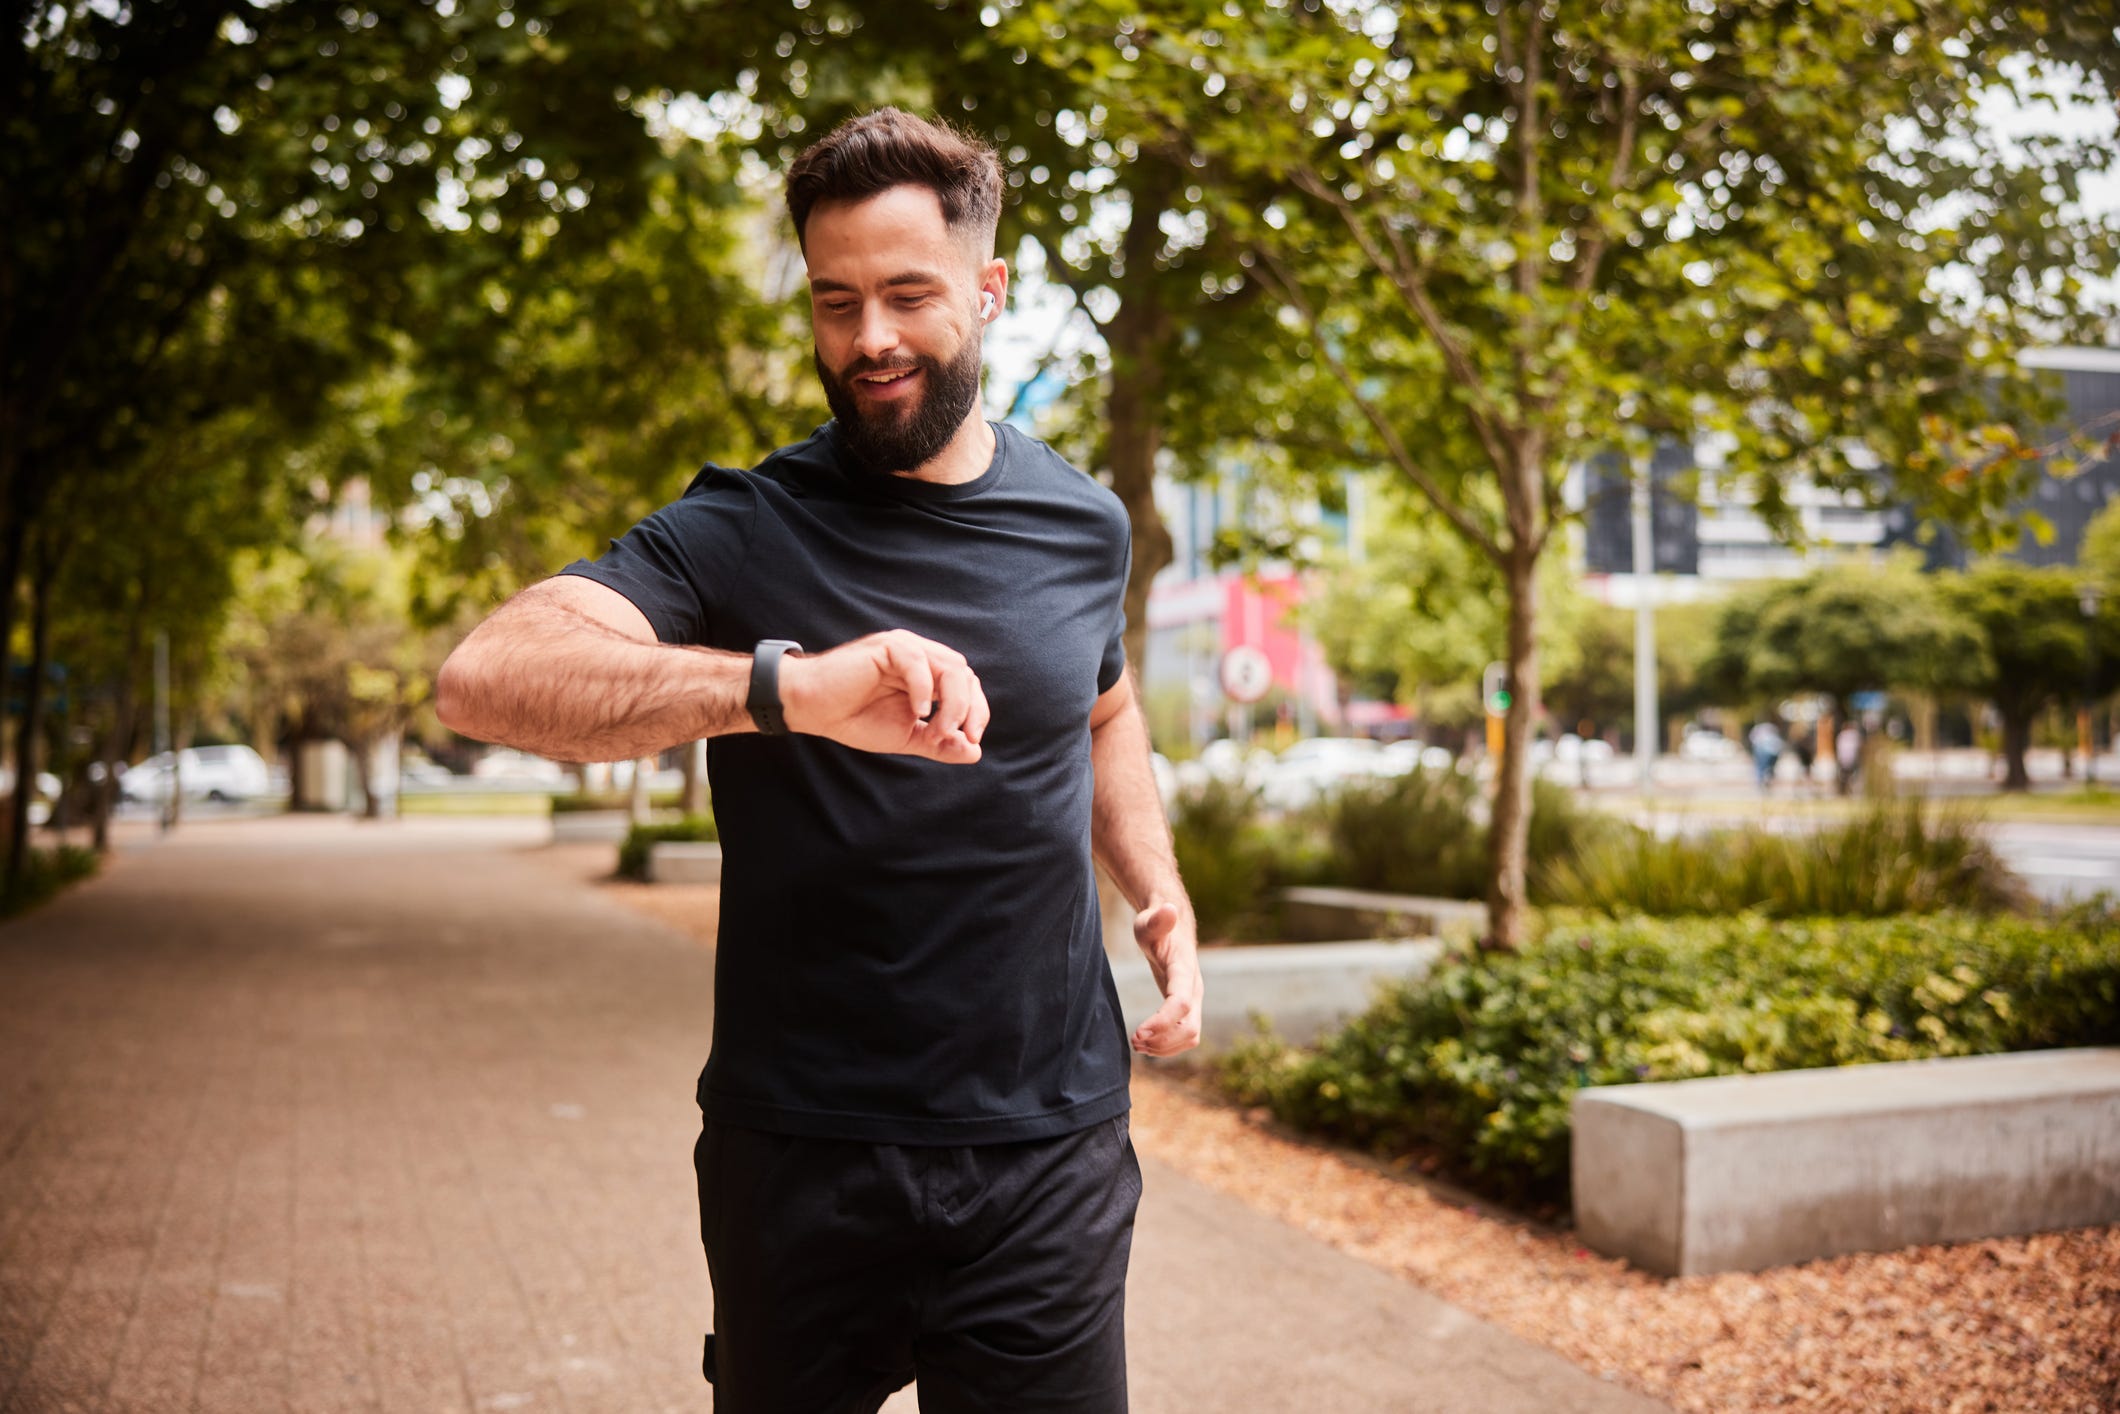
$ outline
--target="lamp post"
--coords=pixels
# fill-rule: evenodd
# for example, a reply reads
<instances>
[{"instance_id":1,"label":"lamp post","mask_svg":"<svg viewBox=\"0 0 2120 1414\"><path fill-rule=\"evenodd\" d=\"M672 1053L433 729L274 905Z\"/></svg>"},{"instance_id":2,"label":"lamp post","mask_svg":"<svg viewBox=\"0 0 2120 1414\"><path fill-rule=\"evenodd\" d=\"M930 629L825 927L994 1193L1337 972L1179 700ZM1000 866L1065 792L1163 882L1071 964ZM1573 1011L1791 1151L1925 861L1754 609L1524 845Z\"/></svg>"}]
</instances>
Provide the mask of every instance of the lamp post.
<instances>
[{"instance_id":1,"label":"lamp post","mask_svg":"<svg viewBox=\"0 0 2120 1414\"><path fill-rule=\"evenodd\" d=\"M2085 674L2083 692L2083 705L2079 714L2079 748L2085 764L2086 786L2096 786L2096 748L2093 720L2098 670L2097 614L2102 596L2098 586L2087 584L2079 588L2079 604L2084 620L2086 640Z\"/></svg>"}]
</instances>

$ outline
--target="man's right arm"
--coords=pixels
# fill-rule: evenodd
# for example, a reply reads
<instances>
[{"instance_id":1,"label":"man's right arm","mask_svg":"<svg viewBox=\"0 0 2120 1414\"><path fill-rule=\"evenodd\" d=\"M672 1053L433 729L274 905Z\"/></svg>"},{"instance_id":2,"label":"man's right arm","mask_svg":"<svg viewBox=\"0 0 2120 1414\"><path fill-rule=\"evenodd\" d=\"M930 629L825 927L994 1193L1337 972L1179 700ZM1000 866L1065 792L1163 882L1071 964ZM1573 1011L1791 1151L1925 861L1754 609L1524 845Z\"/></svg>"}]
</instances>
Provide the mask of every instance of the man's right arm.
<instances>
[{"instance_id":1,"label":"man's right arm","mask_svg":"<svg viewBox=\"0 0 2120 1414\"><path fill-rule=\"evenodd\" d=\"M747 709L751 655L661 643L647 618L626 596L583 576L561 575L523 590L472 631L444 664L437 682L437 712L444 724L465 735L569 762L635 759L693 740L755 729ZM790 731L818 734L864 750L913 754L956 764L977 761L988 708L976 677L955 650L901 630L871 635L810 658L787 656L779 666L783 716Z\"/></svg>"}]
</instances>

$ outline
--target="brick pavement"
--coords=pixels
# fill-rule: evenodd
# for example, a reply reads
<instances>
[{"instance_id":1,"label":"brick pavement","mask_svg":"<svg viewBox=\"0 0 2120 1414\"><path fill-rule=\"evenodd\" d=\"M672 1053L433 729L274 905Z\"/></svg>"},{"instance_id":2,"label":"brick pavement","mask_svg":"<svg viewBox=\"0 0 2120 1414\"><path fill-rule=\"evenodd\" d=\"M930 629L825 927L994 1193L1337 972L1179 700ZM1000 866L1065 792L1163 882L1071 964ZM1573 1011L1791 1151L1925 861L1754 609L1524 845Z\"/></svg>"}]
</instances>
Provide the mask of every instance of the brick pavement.
<instances>
[{"instance_id":1,"label":"brick pavement","mask_svg":"<svg viewBox=\"0 0 2120 1414\"><path fill-rule=\"evenodd\" d=\"M708 1302L690 1189L691 1091L710 1017L710 964L703 948L585 888L577 854L530 848L543 824L415 820L371 827L335 819L192 824L0 933L0 1410L8 1414L264 1414L701 1411L712 1407L695 1362ZM1130 1305L1137 1410L1152 1414L1204 1411L1649 1411L1651 1406L1150 1162Z\"/></svg>"}]
</instances>

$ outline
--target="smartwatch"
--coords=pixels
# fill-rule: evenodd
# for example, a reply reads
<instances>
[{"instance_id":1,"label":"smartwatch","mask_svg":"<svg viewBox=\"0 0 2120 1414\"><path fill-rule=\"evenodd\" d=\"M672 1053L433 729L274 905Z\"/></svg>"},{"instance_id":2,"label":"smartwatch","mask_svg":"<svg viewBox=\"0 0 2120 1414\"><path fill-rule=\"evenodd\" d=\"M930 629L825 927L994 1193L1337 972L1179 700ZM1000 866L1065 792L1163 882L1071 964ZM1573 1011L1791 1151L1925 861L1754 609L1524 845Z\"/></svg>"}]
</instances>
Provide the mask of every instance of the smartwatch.
<instances>
[{"instance_id":1,"label":"smartwatch","mask_svg":"<svg viewBox=\"0 0 2120 1414\"><path fill-rule=\"evenodd\" d=\"M788 652L800 657L803 651L799 643L788 640L769 639L759 642L754 650L746 707L758 731L764 735L779 736L788 735L779 689L779 670L781 657Z\"/></svg>"}]
</instances>

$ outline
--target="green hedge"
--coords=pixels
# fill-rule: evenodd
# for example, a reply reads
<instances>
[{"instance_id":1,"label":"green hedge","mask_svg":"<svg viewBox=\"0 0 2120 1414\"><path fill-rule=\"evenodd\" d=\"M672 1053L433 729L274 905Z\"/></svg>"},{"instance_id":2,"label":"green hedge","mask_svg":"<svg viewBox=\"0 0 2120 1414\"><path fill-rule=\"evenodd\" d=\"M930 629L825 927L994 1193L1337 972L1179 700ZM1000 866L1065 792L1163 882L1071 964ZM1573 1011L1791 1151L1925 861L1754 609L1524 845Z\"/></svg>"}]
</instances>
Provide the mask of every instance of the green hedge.
<instances>
[{"instance_id":1,"label":"green hedge","mask_svg":"<svg viewBox=\"0 0 2120 1414\"><path fill-rule=\"evenodd\" d=\"M1877 801L1849 822L1789 836L1755 828L1713 831L1664 840L1629 825L1587 845L1572 857L1548 856L1538 894L1542 902L1593 909L1614 915L1639 912L1660 916L1727 915L1753 909L1777 916L1883 917L1958 909L1985 913L2029 910L2033 899L1987 841L1977 814L1908 801ZM1535 839L1531 856L1543 857Z\"/></svg>"},{"instance_id":2,"label":"green hedge","mask_svg":"<svg viewBox=\"0 0 2120 1414\"><path fill-rule=\"evenodd\" d=\"M703 814L684 817L682 820L633 825L618 848L617 874L622 877L646 882L649 854L653 845L664 842L711 842L719 839L713 817Z\"/></svg>"},{"instance_id":3,"label":"green hedge","mask_svg":"<svg viewBox=\"0 0 2120 1414\"><path fill-rule=\"evenodd\" d=\"M1370 1010L1315 1051L1296 1049L1263 1035L1236 1048L1222 1064L1223 1079L1236 1096L1299 1126L1382 1149L1427 1148L1505 1199L1564 1201L1569 1168L1569 1098L1583 1086L2120 1042L2120 908L2107 901L2039 919L1954 913L1890 919L1777 922L1755 914L1720 920L1607 919L1571 914L1547 918L1542 938L1518 956L1449 956L1426 981L1386 991Z\"/></svg>"}]
</instances>

